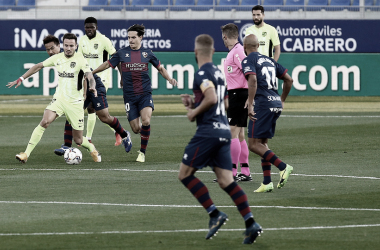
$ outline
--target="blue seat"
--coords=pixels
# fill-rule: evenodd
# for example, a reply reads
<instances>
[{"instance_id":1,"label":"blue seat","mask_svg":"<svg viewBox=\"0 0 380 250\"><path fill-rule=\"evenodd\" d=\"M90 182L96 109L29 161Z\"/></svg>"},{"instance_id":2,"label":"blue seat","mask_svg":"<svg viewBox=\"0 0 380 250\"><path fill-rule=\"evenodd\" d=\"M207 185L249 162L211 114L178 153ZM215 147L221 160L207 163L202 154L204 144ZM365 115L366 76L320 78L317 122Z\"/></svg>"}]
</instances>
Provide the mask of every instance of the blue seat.
<instances>
[{"instance_id":1,"label":"blue seat","mask_svg":"<svg viewBox=\"0 0 380 250\"><path fill-rule=\"evenodd\" d=\"M328 5L328 0L309 0L308 4L306 8L307 11L320 11L322 9L326 9Z\"/></svg>"},{"instance_id":2,"label":"blue seat","mask_svg":"<svg viewBox=\"0 0 380 250\"><path fill-rule=\"evenodd\" d=\"M198 0L197 5L203 5L201 6L208 5L217 5L217 0Z\"/></svg>"},{"instance_id":3,"label":"blue seat","mask_svg":"<svg viewBox=\"0 0 380 250\"><path fill-rule=\"evenodd\" d=\"M193 9L193 6L195 6L195 0L176 0L174 5L171 9L171 10L176 11L185 11L189 9Z\"/></svg>"},{"instance_id":4,"label":"blue seat","mask_svg":"<svg viewBox=\"0 0 380 250\"><path fill-rule=\"evenodd\" d=\"M239 4L239 0L220 0L219 5L220 6L224 6L222 5L227 6L225 5L230 6L238 6Z\"/></svg>"},{"instance_id":5,"label":"blue seat","mask_svg":"<svg viewBox=\"0 0 380 250\"><path fill-rule=\"evenodd\" d=\"M0 0L0 11L2 10L6 10L10 8L11 7L16 5L16 0Z\"/></svg>"},{"instance_id":6,"label":"blue seat","mask_svg":"<svg viewBox=\"0 0 380 250\"><path fill-rule=\"evenodd\" d=\"M283 7L282 9L286 11L298 11L300 9L304 9L304 4L305 4L304 0L286 0L285 5L284 9Z\"/></svg>"},{"instance_id":7,"label":"blue seat","mask_svg":"<svg viewBox=\"0 0 380 250\"><path fill-rule=\"evenodd\" d=\"M149 8L147 7L151 6L151 0L133 0L131 4L131 6L127 6L126 9L126 10L135 11L140 11L145 9L143 8Z\"/></svg>"},{"instance_id":8,"label":"blue seat","mask_svg":"<svg viewBox=\"0 0 380 250\"><path fill-rule=\"evenodd\" d=\"M164 5L168 6L169 5L173 5L173 0L154 0L153 5L156 6L160 6Z\"/></svg>"},{"instance_id":9,"label":"blue seat","mask_svg":"<svg viewBox=\"0 0 380 250\"><path fill-rule=\"evenodd\" d=\"M283 0L264 0L263 5L265 9L265 11L275 11L277 9L282 9L283 5Z\"/></svg>"},{"instance_id":10,"label":"blue seat","mask_svg":"<svg viewBox=\"0 0 380 250\"><path fill-rule=\"evenodd\" d=\"M372 0L365 0L364 2L364 6L373 6L374 1ZM359 6L360 0L353 0L352 5L353 6ZM353 7L349 9L352 11L358 11L361 9L357 7ZM367 9L369 9L368 7Z\"/></svg>"},{"instance_id":11,"label":"blue seat","mask_svg":"<svg viewBox=\"0 0 380 250\"><path fill-rule=\"evenodd\" d=\"M351 5L350 4L351 0L331 0L329 7L327 10L332 11L341 11L349 8L345 8Z\"/></svg>"},{"instance_id":12,"label":"blue seat","mask_svg":"<svg viewBox=\"0 0 380 250\"><path fill-rule=\"evenodd\" d=\"M153 6L149 7L148 6L148 10L153 11L164 11L170 7L168 6L172 6L173 4L173 0L154 0L153 2Z\"/></svg>"},{"instance_id":13,"label":"blue seat","mask_svg":"<svg viewBox=\"0 0 380 250\"><path fill-rule=\"evenodd\" d=\"M262 4L261 3L261 0L242 0L239 7L236 8L237 11L251 11L253 6L258 5Z\"/></svg>"},{"instance_id":14,"label":"blue seat","mask_svg":"<svg viewBox=\"0 0 380 250\"><path fill-rule=\"evenodd\" d=\"M17 5L17 6L12 8L12 10L23 11L29 10L30 9L35 8L35 0L18 0Z\"/></svg>"},{"instance_id":15,"label":"blue seat","mask_svg":"<svg viewBox=\"0 0 380 250\"><path fill-rule=\"evenodd\" d=\"M218 11L230 11L232 9L236 9L239 5L239 0L220 0L218 5L215 9Z\"/></svg>"},{"instance_id":16,"label":"blue seat","mask_svg":"<svg viewBox=\"0 0 380 250\"><path fill-rule=\"evenodd\" d=\"M88 6L84 6L82 9L85 11L98 11L108 5L108 0L89 0Z\"/></svg>"},{"instance_id":17,"label":"blue seat","mask_svg":"<svg viewBox=\"0 0 380 250\"><path fill-rule=\"evenodd\" d=\"M217 1L219 0L198 0L197 5L193 8L191 9L198 11L210 11L208 10L215 8L213 7L217 5Z\"/></svg>"},{"instance_id":18,"label":"blue seat","mask_svg":"<svg viewBox=\"0 0 380 250\"><path fill-rule=\"evenodd\" d=\"M109 6L105 6L104 9L104 10L111 11L119 11L123 10L123 9L125 5L129 5L129 0L111 0L109 4Z\"/></svg>"}]
</instances>

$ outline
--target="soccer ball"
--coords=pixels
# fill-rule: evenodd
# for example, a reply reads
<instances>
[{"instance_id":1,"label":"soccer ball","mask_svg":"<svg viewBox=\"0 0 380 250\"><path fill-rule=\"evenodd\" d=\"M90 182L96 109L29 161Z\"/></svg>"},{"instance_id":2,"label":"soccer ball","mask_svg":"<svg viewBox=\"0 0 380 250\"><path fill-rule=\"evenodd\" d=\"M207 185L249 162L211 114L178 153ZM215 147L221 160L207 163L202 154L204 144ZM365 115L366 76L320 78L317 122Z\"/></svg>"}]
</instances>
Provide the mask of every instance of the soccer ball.
<instances>
[{"instance_id":1,"label":"soccer ball","mask_svg":"<svg viewBox=\"0 0 380 250\"><path fill-rule=\"evenodd\" d=\"M82 160L82 153L78 148L74 148L70 147L69 149L65 150L64 157L64 159L67 164L74 165L79 164Z\"/></svg>"}]
</instances>

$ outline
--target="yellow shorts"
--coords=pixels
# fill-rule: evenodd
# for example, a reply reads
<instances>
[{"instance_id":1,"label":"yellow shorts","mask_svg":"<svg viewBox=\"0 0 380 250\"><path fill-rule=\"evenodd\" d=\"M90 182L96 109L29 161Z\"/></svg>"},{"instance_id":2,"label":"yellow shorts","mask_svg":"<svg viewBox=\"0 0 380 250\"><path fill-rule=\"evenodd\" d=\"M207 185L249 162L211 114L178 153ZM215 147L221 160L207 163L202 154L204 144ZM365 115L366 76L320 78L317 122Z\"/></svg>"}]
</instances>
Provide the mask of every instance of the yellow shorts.
<instances>
[{"instance_id":1,"label":"yellow shorts","mask_svg":"<svg viewBox=\"0 0 380 250\"><path fill-rule=\"evenodd\" d=\"M65 115L67 120L69 121L73 129L78 130L83 130L84 126L84 117L83 100L79 101L71 102L57 98L53 98L51 102L51 103L45 108L54 112L59 116Z\"/></svg>"}]
</instances>

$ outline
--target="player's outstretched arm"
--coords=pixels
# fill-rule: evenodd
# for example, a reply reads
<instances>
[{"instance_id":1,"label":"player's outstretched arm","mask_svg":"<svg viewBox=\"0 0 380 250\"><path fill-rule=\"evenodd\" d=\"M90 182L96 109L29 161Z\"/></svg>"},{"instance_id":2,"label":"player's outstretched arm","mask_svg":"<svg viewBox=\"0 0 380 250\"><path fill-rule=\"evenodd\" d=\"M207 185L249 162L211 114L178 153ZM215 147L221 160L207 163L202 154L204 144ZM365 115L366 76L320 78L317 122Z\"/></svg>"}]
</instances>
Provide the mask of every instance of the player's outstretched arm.
<instances>
[{"instance_id":1,"label":"player's outstretched arm","mask_svg":"<svg viewBox=\"0 0 380 250\"><path fill-rule=\"evenodd\" d=\"M9 89L10 88L15 85L17 86L14 88L18 88L21 84L23 80L27 79L27 78L41 70L43 68L44 68L42 61L32 67L25 73L19 78L16 80L12 82L10 82L6 85Z\"/></svg>"},{"instance_id":2,"label":"player's outstretched arm","mask_svg":"<svg viewBox=\"0 0 380 250\"><path fill-rule=\"evenodd\" d=\"M256 119L254 116L255 115L253 106L254 102L254 98L257 90L257 80L256 75L252 74L251 74L249 75L248 76L248 115L249 117L252 121Z\"/></svg>"},{"instance_id":3,"label":"player's outstretched arm","mask_svg":"<svg viewBox=\"0 0 380 250\"><path fill-rule=\"evenodd\" d=\"M177 80L174 80L176 79L170 77L165 68L161 65L160 65L158 69L157 67L158 72L168 81L170 81L168 82L174 86L177 86Z\"/></svg>"},{"instance_id":4,"label":"player's outstretched arm","mask_svg":"<svg viewBox=\"0 0 380 250\"><path fill-rule=\"evenodd\" d=\"M102 64L96 69L92 71L92 74L95 74L103 71L109 68L110 66L107 60L106 62L105 62Z\"/></svg>"},{"instance_id":5,"label":"player's outstretched arm","mask_svg":"<svg viewBox=\"0 0 380 250\"><path fill-rule=\"evenodd\" d=\"M89 91L95 94L94 95L96 98L97 96L96 83L92 73L90 72L86 72L88 73L85 73L86 78L89 80Z\"/></svg>"},{"instance_id":6,"label":"player's outstretched arm","mask_svg":"<svg viewBox=\"0 0 380 250\"><path fill-rule=\"evenodd\" d=\"M293 80L287 72L283 78L282 78L284 81L283 87L283 91L281 95L281 98L282 106L284 109L284 103L291 89L293 82Z\"/></svg>"}]
</instances>

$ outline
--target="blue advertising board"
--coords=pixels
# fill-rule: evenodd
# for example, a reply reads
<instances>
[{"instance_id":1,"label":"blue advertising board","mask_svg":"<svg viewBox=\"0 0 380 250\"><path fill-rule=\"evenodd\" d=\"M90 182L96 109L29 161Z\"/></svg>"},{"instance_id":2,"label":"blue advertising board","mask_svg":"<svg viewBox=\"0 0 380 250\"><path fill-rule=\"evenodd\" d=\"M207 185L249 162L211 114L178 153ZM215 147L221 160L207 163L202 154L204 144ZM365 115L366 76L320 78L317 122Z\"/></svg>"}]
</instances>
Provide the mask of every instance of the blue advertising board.
<instances>
[{"instance_id":1,"label":"blue advertising board","mask_svg":"<svg viewBox=\"0 0 380 250\"><path fill-rule=\"evenodd\" d=\"M276 28L280 36L282 52L333 53L380 53L380 48L377 43L380 39L380 20L374 20L266 20L266 22ZM226 51L222 41L220 27L230 22L225 20L119 20L98 20L99 31L111 39L117 50L128 45L127 31L128 27L136 23L145 24L146 32L143 42L143 46L152 50L166 52L170 51L191 52L194 48L194 38L198 35L204 33L209 34L214 37L216 51ZM52 34L61 38L65 33L70 32L80 37L84 35L84 20L1 20L0 32L5 39L0 39L0 50L44 50L42 40L48 34ZM252 20L233 21L239 27L241 40L246 28L253 24Z\"/></svg>"}]
</instances>

